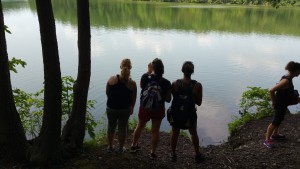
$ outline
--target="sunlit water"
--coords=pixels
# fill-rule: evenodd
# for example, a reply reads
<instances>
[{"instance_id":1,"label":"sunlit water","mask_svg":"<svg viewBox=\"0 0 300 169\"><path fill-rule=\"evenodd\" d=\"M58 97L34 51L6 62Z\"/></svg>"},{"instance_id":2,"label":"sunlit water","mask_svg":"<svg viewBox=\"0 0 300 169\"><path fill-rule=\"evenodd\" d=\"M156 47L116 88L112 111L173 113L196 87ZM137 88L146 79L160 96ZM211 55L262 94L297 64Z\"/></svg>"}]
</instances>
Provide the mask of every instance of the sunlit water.
<instances>
[{"instance_id":1,"label":"sunlit water","mask_svg":"<svg viewBox=\"0 0 300 169\"><path fill-rule=\"evenodd\" d=\"M247 86L259 86L265 88L270 88L285 74L284 67L289 60L299 61L300 46L299 29L300 23L293 16L300 16L299 9L279 9L277 13L274 9L256 8L234 8L204 6L205 8L197 6L160 5L132 3L110 3L104 4L91 0L91 10L92 38L91 42L92 62L92 73L89 94L89 98L97 101L93 114L98 120L104 115L106 104L105 86L109 76L119 73L119 63L124 58L130 58L133 64L132 77L138 84L142 74L146 72L147 64L156 57L161 58L165 65L165 72L164 77L172 81L182 77L181 66L184 61L189 60L195 64L195 72L192 77L203 84L203 103L198 109L198 132L202 145L217 144L225 140L228 136L227 125L231 120L233 115L238 114L240 96ZM5 23L12 33L6 35L9 57L17 57L27 62L26 69L18 68L19 74L11 74L13 87L17 87L29 92L34 92L42 88L43 82L43 66L38 21L33 1L10 2L4 1ZM74 8L66 8L53 0L56 19L56 25L62 75L77 77L77 44L76 3L72 1ZM232 13L223 24L216 22L222 13L227 16L228 12ZM164 119L161 129L166 131L170 129L168 122ZM233 10L243 11L248 9L251 15L236 16L241 14ZM260 17L258 13L270 13L271 18ZM300 83L299 79L294 79L296 89ZM136 116L139 103L138 99L135 111ZM114 12L100 13L109 9ZM273 17L284 21L278 23ZM287 23L294 24L294 29ZM296 112L296 105L291 109ZM146 10L138 11L139 7ZM176 17L171 16L177 12ZM181 14L191 15L185 17ZM209 19L204 23L205 17ZM281 17L282 13L288 14ZM67 11L65 14L59 11ZM72 11L69 16L68 10ZM209 10L204 12L198 10ZM129 9L127 13L124 9ZM197 16L197 12L202 14ZM236 19L241 17L241 21Z\"/></svg>"}]
</instances>

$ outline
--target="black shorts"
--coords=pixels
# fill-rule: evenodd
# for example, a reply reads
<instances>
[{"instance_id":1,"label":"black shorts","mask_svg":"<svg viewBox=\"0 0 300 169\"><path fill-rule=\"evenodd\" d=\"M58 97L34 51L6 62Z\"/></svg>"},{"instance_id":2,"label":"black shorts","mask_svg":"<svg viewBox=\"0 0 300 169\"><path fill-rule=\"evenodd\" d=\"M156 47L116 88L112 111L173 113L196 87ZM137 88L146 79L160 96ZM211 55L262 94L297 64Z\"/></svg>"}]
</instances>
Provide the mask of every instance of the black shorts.
<instances>
[{"instance_id":1,"label":"black shorts","mask_svg":"<svg viewBox=\"0 0 300 169\"><path fill-rule=\"evenodd\" d=\"M284 117L286 113L288 110L289 109L285 106L281 106L283 107L275 107L275 112L274 117L272 123L274 126L279 126L284 119Z\"/></svg>"}]
</instances>

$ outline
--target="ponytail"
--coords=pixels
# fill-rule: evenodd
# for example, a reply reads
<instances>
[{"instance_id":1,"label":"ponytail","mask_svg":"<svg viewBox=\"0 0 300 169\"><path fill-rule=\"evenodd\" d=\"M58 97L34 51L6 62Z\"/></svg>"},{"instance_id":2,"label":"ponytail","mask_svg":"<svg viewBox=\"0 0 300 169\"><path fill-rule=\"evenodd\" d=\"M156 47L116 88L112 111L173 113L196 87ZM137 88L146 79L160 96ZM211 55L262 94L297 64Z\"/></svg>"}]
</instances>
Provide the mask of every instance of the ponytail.
<instances>
[{"instance_id":1,"label":"ponytail","mask_svg":"<svg viewBox=\"0 0 300 169\"><path fill-rule=\"evenodd\" d=\"M126 84L127 84L130 78L131 72L131 68L132 68L130 59L123 59L120 66L121 70L121 81L125 83Z\"/></svg>"}]
</instances>

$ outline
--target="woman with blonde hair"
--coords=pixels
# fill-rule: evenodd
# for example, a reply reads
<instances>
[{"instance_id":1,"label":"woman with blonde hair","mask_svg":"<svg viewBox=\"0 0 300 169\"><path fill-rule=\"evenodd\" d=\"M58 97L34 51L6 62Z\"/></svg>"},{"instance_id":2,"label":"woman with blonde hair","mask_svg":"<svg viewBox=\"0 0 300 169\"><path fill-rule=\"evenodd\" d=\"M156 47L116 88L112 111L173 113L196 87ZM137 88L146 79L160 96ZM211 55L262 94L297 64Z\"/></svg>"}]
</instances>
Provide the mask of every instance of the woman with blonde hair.
<instances>
[{"instance_id":1,"label":"woman with blonde hair","mask_svg":"<svg viewBox=\"0 0 300 169\"><path fill-rule=\"evenodd\" d=\"M106 86L107 104L107 109L106 109L108 121L107 137L108 141L108 145L107 152L114 152L113 142L115 133L116 126L118 125L118 136L119 148L116 152L122 153L127 150L124 146L127 133L127 126L129 117L133 112L136 101L137 89L136 84L137 83L130 78L131 68L132 68L130 59L123 59L120 66L121 71L120 75L118 74L110 77L108 81Z\"/></svg>"}]
</instances>

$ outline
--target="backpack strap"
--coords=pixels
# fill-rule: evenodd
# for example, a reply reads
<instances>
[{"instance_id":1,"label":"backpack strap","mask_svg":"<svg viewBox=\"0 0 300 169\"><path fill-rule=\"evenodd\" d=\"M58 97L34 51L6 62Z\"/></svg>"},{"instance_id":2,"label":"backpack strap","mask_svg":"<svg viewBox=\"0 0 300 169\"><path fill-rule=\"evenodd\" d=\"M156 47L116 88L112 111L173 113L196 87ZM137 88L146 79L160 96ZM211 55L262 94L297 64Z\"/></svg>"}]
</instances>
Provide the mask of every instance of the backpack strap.
<instances>
[{"instance_id":1,"label":"backpack strap","mask_svg":"<svg viewBox=\"0 0 300 169\"><path fill-rule=\"evenodd\" d=\"M182 79L177 79L179 80L176 80L177 91L182 90L183 89L184 91L184 84ZM191 80L188 85L187 88L194 89L195 86L197 82L196 80Z\"/></svg>"},{"instance_id":2,"label":"backpack strap","mask_svg":"<svg viewBox=\"0 0 300 169\"><path fill-rule=\"evenodd\" d=\"M176 80L176 82L177 90L176 90L174 98L175 97L179 97L177 96L184 94L182 95L187 95L191 97L193 102L195 103L196 102L194 97L193 94L193 90L197 82L196 80L191 80L187 86L184 86L184 83L182 79L180 79Z\"/></svg>"}]
</instances>

